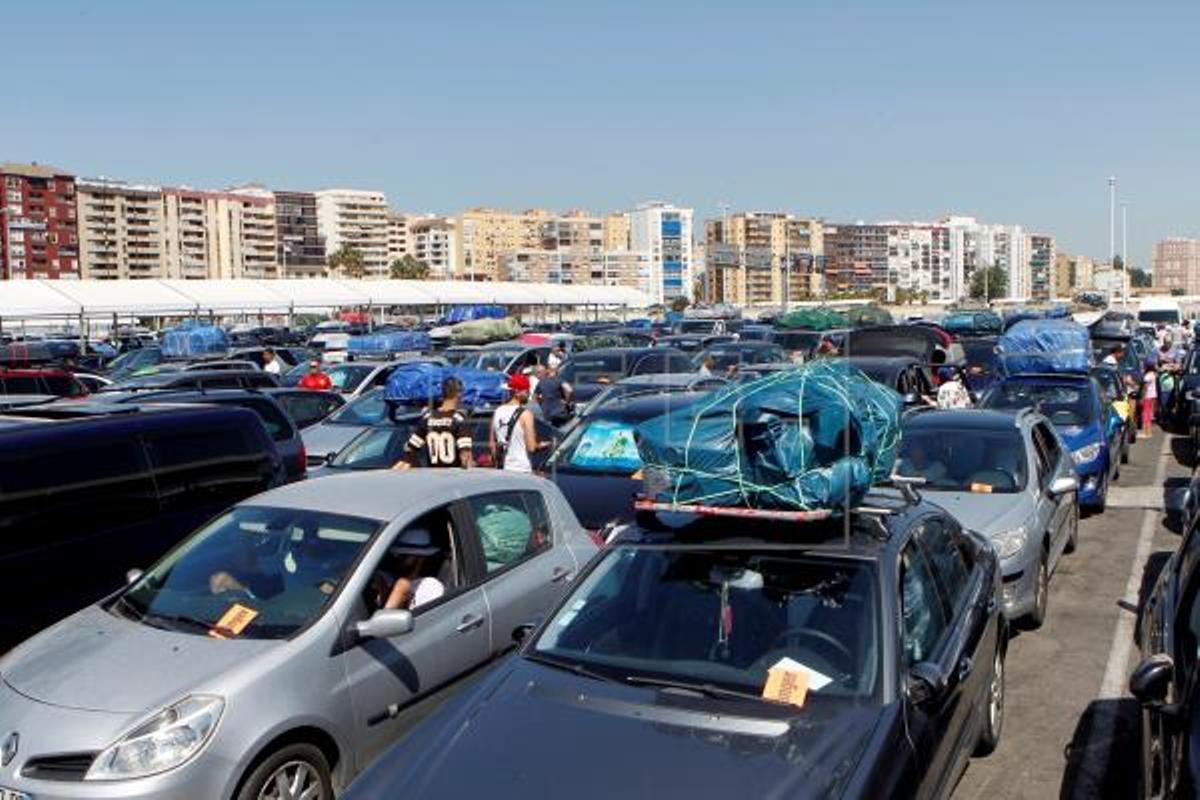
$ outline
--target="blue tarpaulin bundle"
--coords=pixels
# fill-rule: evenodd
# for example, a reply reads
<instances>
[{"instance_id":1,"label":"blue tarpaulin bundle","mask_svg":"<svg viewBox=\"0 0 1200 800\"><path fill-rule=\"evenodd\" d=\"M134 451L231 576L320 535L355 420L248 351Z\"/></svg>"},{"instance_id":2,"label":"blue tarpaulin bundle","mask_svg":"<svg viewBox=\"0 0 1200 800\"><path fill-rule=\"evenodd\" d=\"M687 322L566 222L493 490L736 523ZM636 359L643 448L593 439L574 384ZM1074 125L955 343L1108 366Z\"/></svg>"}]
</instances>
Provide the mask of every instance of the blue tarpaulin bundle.
<instances>
[{"instance_id":1,"label":"blue tarpaulin bundle","mask_svg":"<svg viewBox=\"0 0 1200 800\"><path fill-rule=\"evenodd\" d=\"M1090 368L1091 347L1087 328L1071 320L1051 319L1022 320L1010 328L999 338L997 346L998 360L1002 373L1008 375L1038 373L1067 374L1087 374Z\"/></svg>"},{"instance_id":2,"label":"blue tarpaulin bundle","mask_svg":"<svg viewBox=\"0 0 1200 800\"><path fill-rule=\"evenodd\" d=\"M213 325L203 325L196 323L186 323L165 332L162 338L161 347L163 355L170 358L222 355L228 352L229 344L228 337L224 329Z\"/></svg>"},{"instance_id":3,"label":"blue tarpaulin bundle","mask_svg":"<svg viewBox=\"0 0 1200 800\"><path fill-rule=\"evenodd\" d=\"M442 399L442 385L447 377L457 377L463 384L462 407L469 408L498 405L507 400L506 375L502 373L446 366L429 362L414 362L399 366L391 374L385 388L385 402L397 405L421 405L438 402Z\"/></svg>"},{"instance_id":4,"label":"blue tarpaulin bundle","mask_svg":"<svg viewBox=\"0 0 1200 800\"><path fill-rule=\"evenodd\" d=\"M504 307L496 305L459 305L450 308L445 319L446 324L452 325L457 323L482 319L500 319L506 317L507 313Z\"/></svg>"},{"instance_id":5,"label":"blue tarpaulin bundle","mask_svg":"<svg viewBox=\"0 0 1200 800\"><path fill-rule=\"evenodd\" d=\"M839 509L859 502L873 483L890 476L900 435L901 397L893 390L875 382L844 362L822 360L719 391L711 399L643 423L637 430L638 449L645 466L646 488L658 502L787 510Z\"/></svg>"},{"instance_id":6,"label":"blue tarpaulin bundle","mask_svg":"<svg viewBox=\"0 0 1200 800\"><path fill-rule=\"evenodd\" d=\"M405 352L423 352L432 348L429 333L421 331L397 331L391 332L354 336L349 339L347 349L351 355L384 355Z\"/></svg>"}]
</instances>

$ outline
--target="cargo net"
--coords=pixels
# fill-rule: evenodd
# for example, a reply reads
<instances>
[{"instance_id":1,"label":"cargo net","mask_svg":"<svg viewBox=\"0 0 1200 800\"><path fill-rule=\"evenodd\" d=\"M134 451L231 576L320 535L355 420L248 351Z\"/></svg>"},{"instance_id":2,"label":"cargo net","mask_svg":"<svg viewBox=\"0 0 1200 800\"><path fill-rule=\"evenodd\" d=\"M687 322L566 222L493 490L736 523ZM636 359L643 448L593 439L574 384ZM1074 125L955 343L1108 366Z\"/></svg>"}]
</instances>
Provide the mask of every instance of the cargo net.
<instances>
[{"instance_id":1,"label":"cargo net","mask_svg":"<svg viewBox=\"0 0 1200 800\"><path fill-rule=\"evenodd\" d=\"M893 390L869 379L859 370L843 362L823 360L724 389L710 399L643 423L636 431L648 498L667 504L809 511L820 509L836 511L859 503L873 483L889 478L900 439L901 397Z\"/></svg>"}]
</instances>

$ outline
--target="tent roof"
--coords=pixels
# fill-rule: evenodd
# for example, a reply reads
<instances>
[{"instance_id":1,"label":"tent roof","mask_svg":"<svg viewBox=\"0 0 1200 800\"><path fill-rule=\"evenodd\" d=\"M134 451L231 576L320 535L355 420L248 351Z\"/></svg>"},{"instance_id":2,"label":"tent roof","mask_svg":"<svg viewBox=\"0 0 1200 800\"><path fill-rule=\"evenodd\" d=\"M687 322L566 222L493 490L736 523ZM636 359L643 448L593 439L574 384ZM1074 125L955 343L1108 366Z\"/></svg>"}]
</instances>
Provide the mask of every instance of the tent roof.
<instances>
[{"instance_id":1,"label":"tent roof","mask_svg":"<svg viewBox=\"0 0 1200 800\"><path fill-rule=\"evenodd\" d=\"M105 315L113 313L139 313L152 314L189 313L196 308L196 303L159 280L124 280L116 281L94 280L66 281L44 281L75 302L76 314L80 308L90 315Z\"/></svg>"},{"instance_id":2,"label":"tent roof","mask_svg":"<svg viewBox=\"0 0 1200 800\"><path fill-rule=\"evenodd\" d=\"M53 288L53 284L36 280L10 280L0 283L0 318L11 317L18 318L63 315L78 315L81 306L66 295Z\"/></svg>"},{"instance_id":3,"label":"tent roof","mask_svg":"<svg viewBox=\"0 0 1200 800\"><path fill-rule=\"evenodd\" d=\"M217 312L255 310L272 311L286 311L289 307L289 299L282 294L271 289L271 281L264 281L229 279L195 281L194 280L170 279L158 281L190 300L201 312L212 311Z\"/></svg>"}]
</instances>

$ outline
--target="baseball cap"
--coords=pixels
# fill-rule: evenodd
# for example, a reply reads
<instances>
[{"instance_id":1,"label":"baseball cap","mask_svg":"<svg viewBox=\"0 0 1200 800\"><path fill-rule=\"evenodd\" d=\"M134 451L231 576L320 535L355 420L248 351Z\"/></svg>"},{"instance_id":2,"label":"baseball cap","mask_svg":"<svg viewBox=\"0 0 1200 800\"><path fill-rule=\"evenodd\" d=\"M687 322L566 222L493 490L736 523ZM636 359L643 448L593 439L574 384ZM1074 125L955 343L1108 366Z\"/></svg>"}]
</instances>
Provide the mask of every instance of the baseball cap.
<instances>
[{"instance_id":1,"label":"baseball cap","mask_svg":"<svg viewBox=\"0 0 1200 800\"><path fill-rule=\"evenodd\" d=\"M528 376L518 373L510 376L508 383L509 389L514 392L528 392L530 388L530 382Z\"/></svg>"}]
</instances>

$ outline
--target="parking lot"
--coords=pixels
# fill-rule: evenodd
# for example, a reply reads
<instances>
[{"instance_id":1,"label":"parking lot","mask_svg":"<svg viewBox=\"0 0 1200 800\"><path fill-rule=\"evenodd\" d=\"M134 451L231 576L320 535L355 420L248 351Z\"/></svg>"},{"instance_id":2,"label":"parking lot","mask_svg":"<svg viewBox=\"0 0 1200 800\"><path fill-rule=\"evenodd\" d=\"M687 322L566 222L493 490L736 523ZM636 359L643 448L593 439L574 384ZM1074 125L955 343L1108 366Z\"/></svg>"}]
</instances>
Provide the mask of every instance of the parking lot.
<instances>
[{"instance_id":1,"label":"parking lot","mask_svg":"<svg viewBox=\"0 0 1200 800\"><path fill-rule=\"evenodd\" d=\"M1041 631L1017 634L1009 645L1006 719L1003 739L992 757L972 760L955 793L956 798L1008 797L1013 798L1081 798L1134 796L1138 766L1138 705L1127 695L1127 676L1139 657L1133 638L1137 600L1180 539L1164 525L1161 510L1164 484L1190 473L1181 460L1183 440L1157 431L1152 439L1140 438L1104 513L1081 521L1080 548L1062 562L1051 584L1048 619Z\"/></svg>"}]
</instances>

